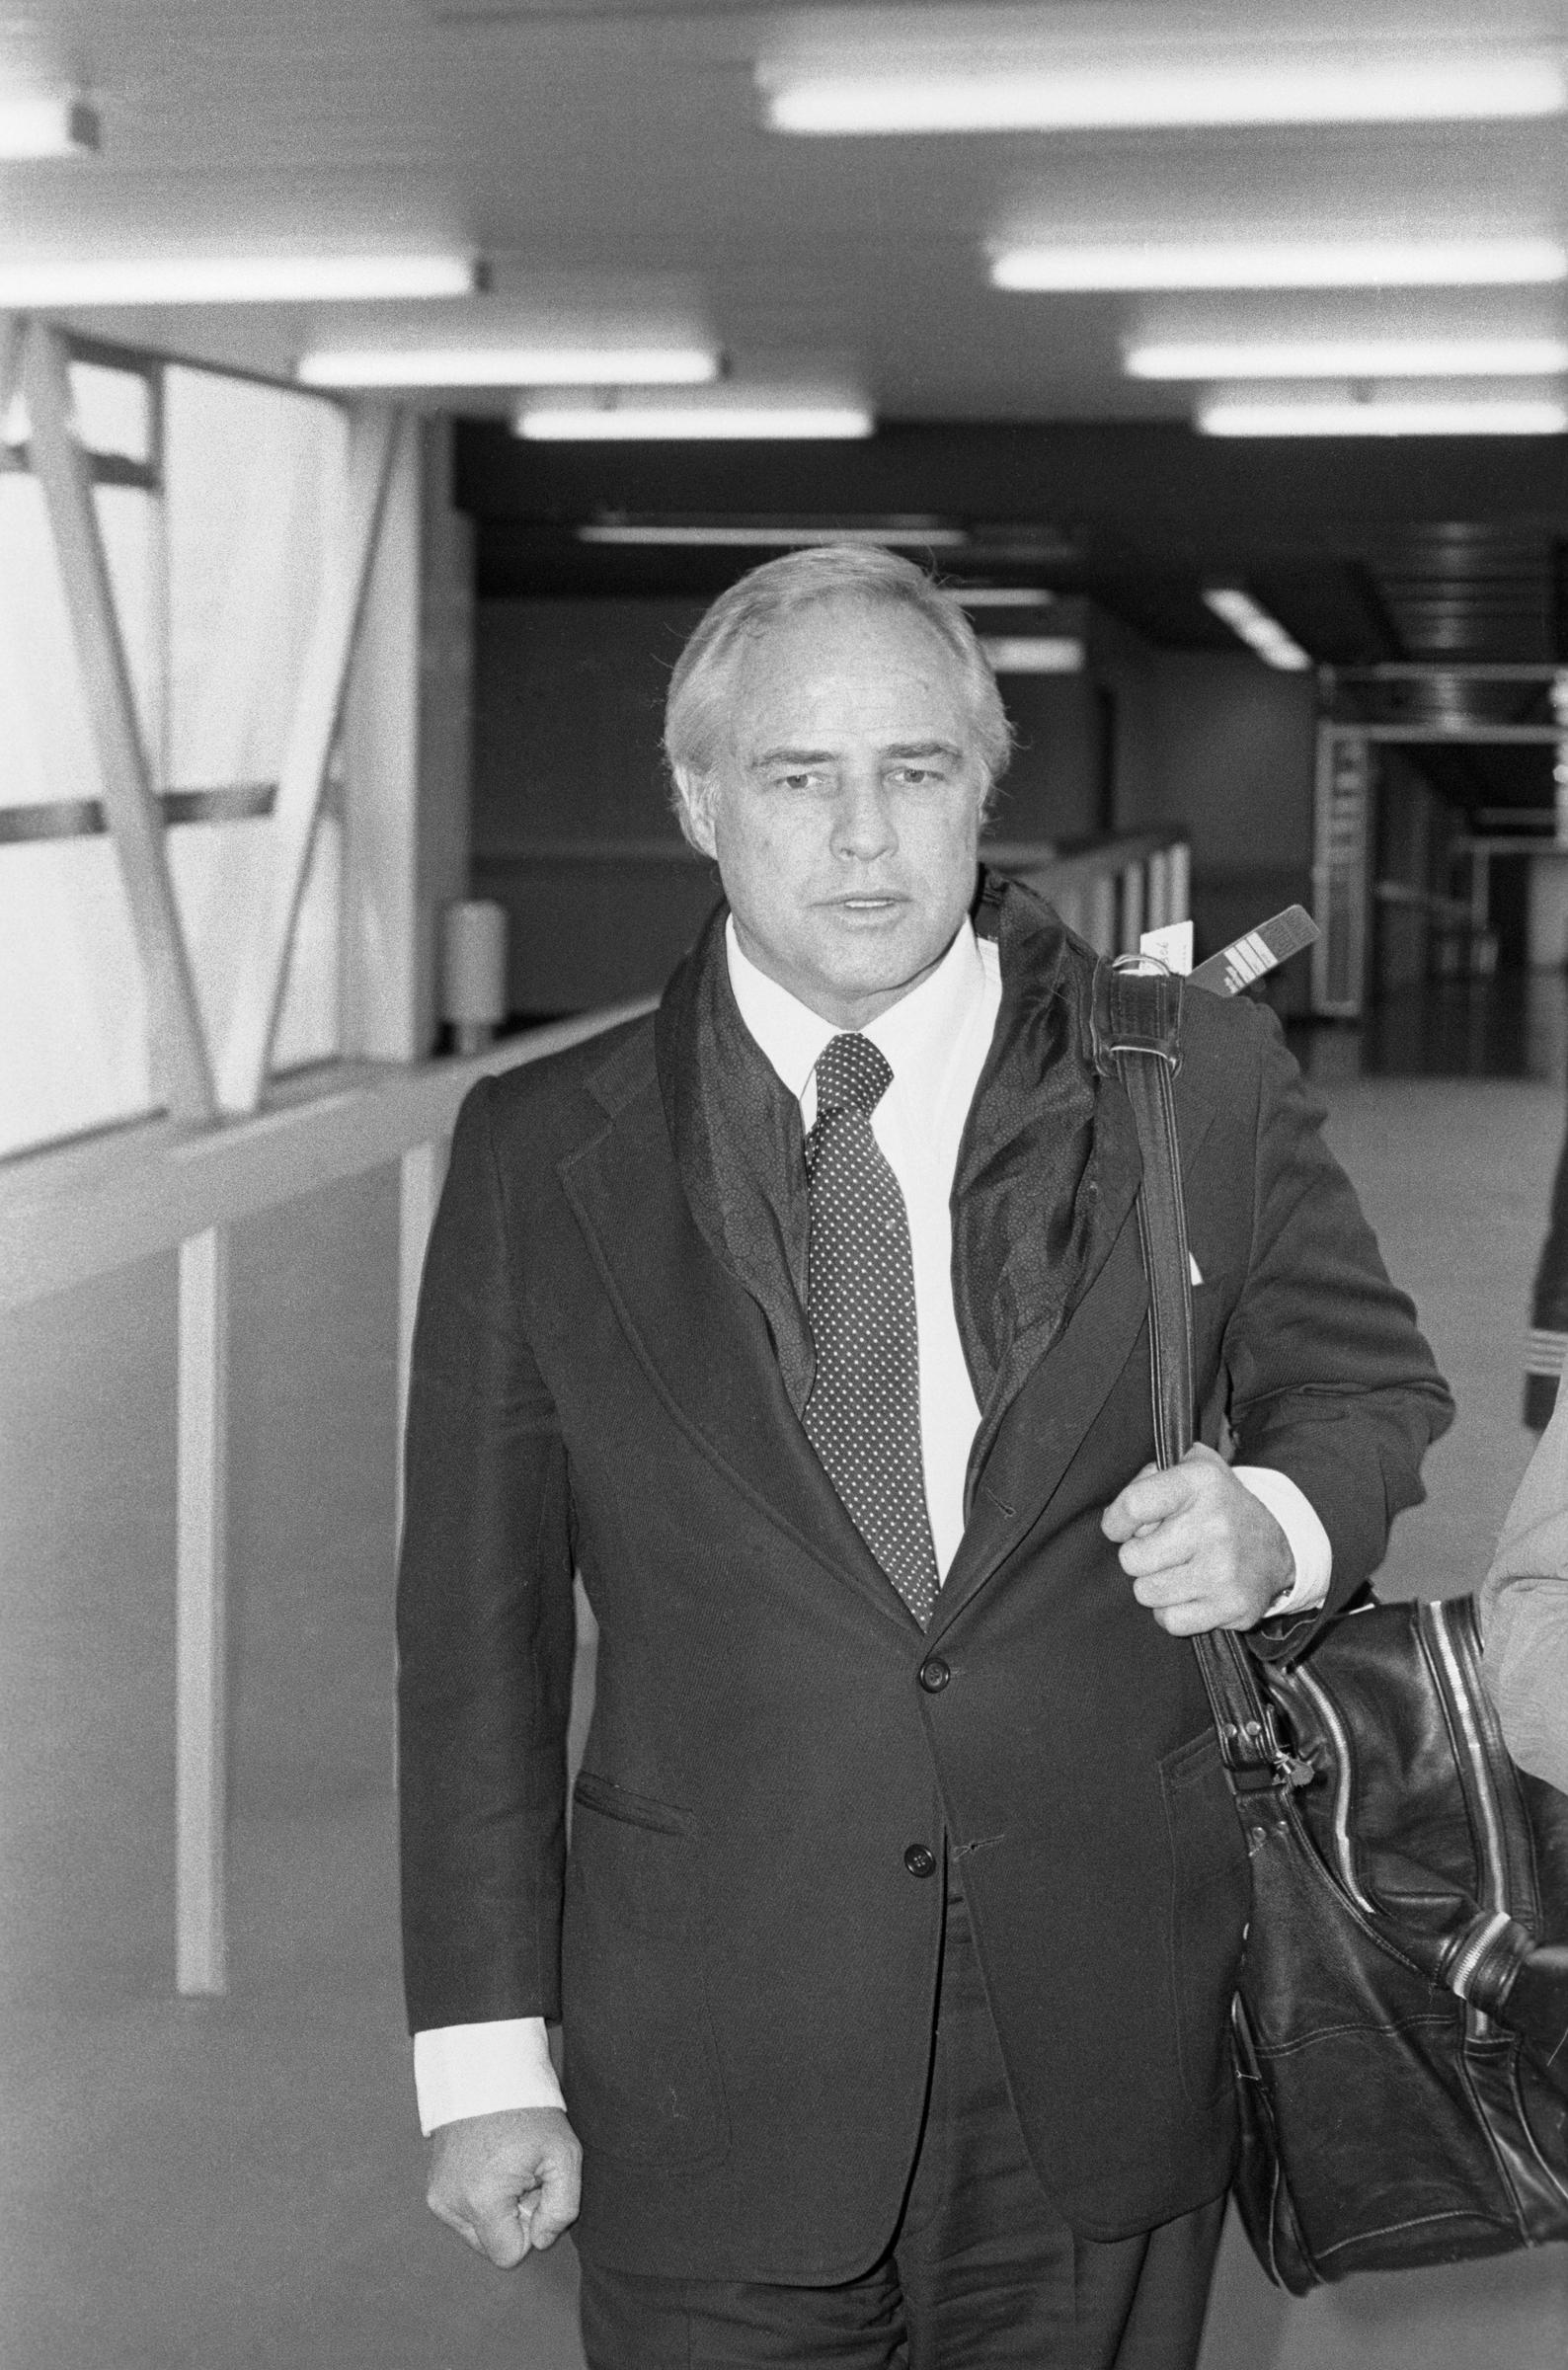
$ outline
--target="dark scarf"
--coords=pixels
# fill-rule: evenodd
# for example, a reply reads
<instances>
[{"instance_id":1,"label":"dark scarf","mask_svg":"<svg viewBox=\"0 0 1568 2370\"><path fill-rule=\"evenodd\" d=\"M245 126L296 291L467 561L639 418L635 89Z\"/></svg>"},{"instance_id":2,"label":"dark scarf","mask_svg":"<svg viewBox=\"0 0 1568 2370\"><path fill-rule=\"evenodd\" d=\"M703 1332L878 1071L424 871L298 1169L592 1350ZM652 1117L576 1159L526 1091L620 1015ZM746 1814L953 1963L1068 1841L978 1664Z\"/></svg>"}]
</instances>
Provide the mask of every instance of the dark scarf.
<instances>
[{"instance_id":1,"label":"dark scarf","mask_svg":"<svg viewBox=\"0 0 1568 2370\"><path fill-rule=\"evenodd\" d=\"M815 1352L807 1319L809 1208L800 1108L744 1022L730 983L725 937L728 908L722 902L668 984L656 1018L656 1063L668 1132L688 1204L711 1252L744 1284L766 1315L785 1387L798 1415L805 1408L815 1371Z\"/></svg>"},{"instance_id":2,"label":"dark scarf","mask_svg":"<svg viewBox=\"0 0 1568 2370\"><path fill-rule=\"evenodd\" d=\"M983 876L974 917L978 934L998 940L1003 994L997 1024L962 1140L955 1176L954 1288L959 1328L982 1419L977 1461L1024 1378L1058 1335L1087 1273L1098 1265L1093 1148L1097 1086L1087 1046L1093 959L1032 891ZM815 1357L806 1314L809 1212L799 1106L745 1026L730 986L722 903L667 988L656 1020L656 1059L666 1122L688 1204L709 1247L764 1310L790 1402L803 1411L811 1387Z\"/></svg>"}]
</instances>

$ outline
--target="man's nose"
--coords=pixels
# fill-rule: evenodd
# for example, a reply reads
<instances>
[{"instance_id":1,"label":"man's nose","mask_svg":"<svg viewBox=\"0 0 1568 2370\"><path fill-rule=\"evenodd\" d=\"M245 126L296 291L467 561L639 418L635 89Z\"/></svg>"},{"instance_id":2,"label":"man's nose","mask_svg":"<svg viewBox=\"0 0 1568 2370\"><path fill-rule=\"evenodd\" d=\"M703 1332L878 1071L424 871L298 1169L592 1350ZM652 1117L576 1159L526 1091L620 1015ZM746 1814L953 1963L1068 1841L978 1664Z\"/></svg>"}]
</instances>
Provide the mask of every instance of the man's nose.
<instances>
[{"instance_id":1,"label":"man's nose","mask_svg":"<svg viewBox=\"0 0 1568 2370\"><path fill-rule=\"evenodd\" d=\"M897 845L897 833L886 788L875 774L854 774L844 781L834 814L831 845L835 854L852 860L869 861L891 852Z\"/></svg>"}]
</instances>

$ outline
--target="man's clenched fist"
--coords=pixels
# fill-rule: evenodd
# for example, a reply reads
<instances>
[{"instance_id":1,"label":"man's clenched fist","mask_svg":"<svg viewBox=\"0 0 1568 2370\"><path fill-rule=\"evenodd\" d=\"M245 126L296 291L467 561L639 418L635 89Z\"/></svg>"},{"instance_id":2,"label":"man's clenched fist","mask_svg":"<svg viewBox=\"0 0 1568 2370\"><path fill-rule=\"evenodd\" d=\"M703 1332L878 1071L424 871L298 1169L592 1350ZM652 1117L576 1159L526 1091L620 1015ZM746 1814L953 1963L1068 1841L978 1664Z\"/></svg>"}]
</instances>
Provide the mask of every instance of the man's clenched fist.
<instances>
[{"instance_id":1,"label":"man's clenched fist","mask_svg":"<svg viewBox=\"0 0 1568 2370\"><path fill-rule=\"evenodd\" d=\"M558 2108L527 2108L470 2117L440 2126L433 2134L427 2203L438 2218L498 2266L513 2267L533 2249L547 2249L575 2221L579 2208L582 2150L564 2111Z\"/></svg>"},{"instance_id":2,"label":"man's clenched fist","mask_svg":"<svg viewBox=\"0 0 1568 2370\"><path fill-rule=\"evenodd\" d=\"M1195 1444L1181 1463L1164 1471L1147 1465L1121 1493L1101 1518L1104 1536L1119 1544L1122 1569L1134 1580L1134 1594L1169 1634L1189 1635L1218 1628L1244 1630L1253 1626L1294 1580L1294 1561L1281 1525L1211 1448Z\"/></svg>"}]
</instances>

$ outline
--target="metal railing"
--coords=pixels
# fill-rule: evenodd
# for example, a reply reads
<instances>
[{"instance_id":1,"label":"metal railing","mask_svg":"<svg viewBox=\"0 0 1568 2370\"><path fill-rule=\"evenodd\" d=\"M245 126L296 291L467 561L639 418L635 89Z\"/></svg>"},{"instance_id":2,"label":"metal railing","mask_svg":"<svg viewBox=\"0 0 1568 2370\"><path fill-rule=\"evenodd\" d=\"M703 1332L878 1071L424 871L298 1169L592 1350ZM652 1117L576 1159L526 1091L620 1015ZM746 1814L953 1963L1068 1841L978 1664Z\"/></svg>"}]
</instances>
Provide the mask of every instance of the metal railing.
<instances>
[{"instance_id":1,"label":"metal railing","mask_svg":"<svg viewBox=\"0 0 1568 2370\"><path fill-rule=\"evenodd\" d=\"M1034 844L998 842L980 849L984 862L1032 886L1053 905L1066 924L1104 956L1137 952L1141 933L1189 919L1191 908L1191 864L1189 843L1180 831L1170 829L1121 836L1066 852Z\"/></svg>"}]
</instances>

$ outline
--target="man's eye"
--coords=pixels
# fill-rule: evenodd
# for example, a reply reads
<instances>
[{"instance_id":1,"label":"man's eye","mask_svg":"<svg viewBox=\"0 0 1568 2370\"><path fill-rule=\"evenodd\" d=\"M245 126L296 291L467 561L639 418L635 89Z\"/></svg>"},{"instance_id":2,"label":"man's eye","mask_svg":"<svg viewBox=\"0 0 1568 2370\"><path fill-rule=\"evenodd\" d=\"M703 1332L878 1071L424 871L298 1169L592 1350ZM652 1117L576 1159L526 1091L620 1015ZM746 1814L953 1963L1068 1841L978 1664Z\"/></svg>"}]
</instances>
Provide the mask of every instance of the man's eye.
<instances>
[{"instance_id":1,"label":"man's eye","mask_svg":"<svg viewBox=\"0 0 1568 2370\"><path fill-rule=\"evenodd\" d=\"M824 777L815 770L802 770L783 773L773 776L776 787L792 791L805 791L820 786Z\"/></svg>"},{"instance_id":2,"label":"man's eye","mask_svg":"<svg viewBox=\"0 0 1568 2370\"><path fill-rule=\"evenodd\" d=\"M941 768L936 766L905 765L895 769L893 777L895 781L907 786L921 786L942 779Z\"/></svg>"}]
</instances>

